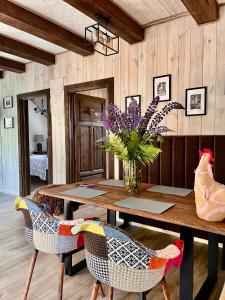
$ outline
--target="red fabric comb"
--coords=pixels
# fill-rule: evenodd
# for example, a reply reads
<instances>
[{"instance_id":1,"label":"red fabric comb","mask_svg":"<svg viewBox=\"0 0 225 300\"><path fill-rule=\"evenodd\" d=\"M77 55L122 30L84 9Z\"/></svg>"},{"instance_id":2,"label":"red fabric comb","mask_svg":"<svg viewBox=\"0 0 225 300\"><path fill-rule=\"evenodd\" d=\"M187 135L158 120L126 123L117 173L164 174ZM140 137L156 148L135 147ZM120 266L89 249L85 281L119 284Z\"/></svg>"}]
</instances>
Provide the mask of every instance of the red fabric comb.
<instances>
[{"instance_id":1,"label":"red fabric comb","mask_svg":"<svg viewBox=\"0 0 225 300\"><path fill-rule=\"evenodd\" d=\"M203 151L199 151L200 155L201 158L202 156L202 155L206 153L210 154L210 157L209 162L214 162L214 159L212 155L214 153L209 149L203 149Z\"/></svg>"}]
</instances>

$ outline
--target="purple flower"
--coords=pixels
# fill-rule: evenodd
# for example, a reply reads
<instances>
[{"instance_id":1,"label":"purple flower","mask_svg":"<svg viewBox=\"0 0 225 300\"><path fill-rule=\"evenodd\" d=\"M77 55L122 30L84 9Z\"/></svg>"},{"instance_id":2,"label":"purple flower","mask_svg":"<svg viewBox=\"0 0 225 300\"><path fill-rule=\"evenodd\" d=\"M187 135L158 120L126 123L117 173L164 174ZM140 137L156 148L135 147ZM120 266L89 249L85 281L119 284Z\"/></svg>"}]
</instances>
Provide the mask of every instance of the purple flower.
<instances>
[{"instance_id":1,"label":"purple flower","mask_svg":"<svg viewBox=\"0 0 225 300\"><path fill-rule=\"evenodd\" d=\"M165 126L159 126L154 128L153 128L150 130L146 131L146 134L152 136L156 136L166 132L171 131L170 129Z\"/></svg>"},{"instance_id":2,"label":"purple flower","mask_svg":"<svg viewBox=\"0 0 225 300\"><path fill-rule=\"evenodd\" d=\"M146 130L149 123L152 117L155 113L157 109L158 104L160 99L161 98L158 97L154 98L148 107L146 112L140 123L139 128L139 134L142 136Z\"/></svg>"},{"instance_id":3,"label":"purple flower","mask_svg":"<svg viewBox=\"0 0 225 300\"><path fill-rule=\"evenodd\" d=\"M126 121L127 129L130 130L135 129L139 126L141 118L140 115L140 108L137 102L133 97L128 107L128 111L126 117Z\"/></svg>"},{"instance_id":4,"label":"purple flower","mask_svg":"<svg viewBox=\"0 0 225 300\"><path fill-rule=\"evenodd\" d=\"M112 104L108 104L108 113L100 113L100 120L103 122L105 129L110 131L114 134L119 135L121 134L128 137L130 133L134 130L138 133L139 137L141 138L149 136L157 136L170 130L164 126L159 126L161 122L164 118L171 110L176 109L184 109L182 105L176 102L171 102L163 108L160 112L156 113L159 102L159 97L156 97L149 105L144 117L140 117L140 110L139 106L134 98L132 98L128 108L127 113L122 113L120 109L116 105ZM150 124L149 129L148 129L149 122ZM124 135L126 132L128 135Z\"/></svg>"},{"instance_id":5,"label":"purple flower","mask_svg":"<svg viewBox=\"0 0 225 300\"><path fill-rule=\"evenodd\" d=\"M121 112L119 108L115 105L113 104L109 104L108 107L108 114L102 113L100 115L100 119L103 123L106 130L110 130L111 132L115 134L119 133L120 128L119 127L121 116Z\"/></svg>"},{"instance_id":6,"label":"purple flower","mask_svg":"<svg viewBox=\"0 0 225 300\"><path fill-rule=\"evenodd\" d=\"M161 111L155 115L150 125L150 130L154 129L164 118L168 113L174 109L184 109L184 108L180 103L176 102L171 102L167 105L165 105Z\"/></svg>"},{"instance_id":7,"label":"purple flower","mask_svg":"<svg viewBox=\"0 0 225 300\"><path fill-rule=\"evenodd\" d=\"M96 141L106 150L112 153L122 160L136 160L144 165L152 162L159 152L158 145L156 142L160 141L161 134L170 131L167 127L160 124L164 117L173 109L183 109L182 105L176 102L172 102L167 105L159 112L156 111L159 103L159 97L156 97L149 105L144 117L140 117L140 108L136 101L132 98L126 113L122 112L116 105L110 104L106 113L101 113L100 118L104 125L105 129L110 131L109 136ZM149 146L153 146L155 146L155 154L148 150Z\"/></svg>"},{"instance_id":8,"label":"purple flower","mask_svg":"<svg viewBox=\"0 0 225 300\"><path fill-rule=\"evenodd\" d=\"M105 129L110 131L115 134L117 134L121 132L122 131L129 132L134 129L136 129L139 125L141 119L139 106L135 100L136 99L132 99L131 103L129 105L127 115L126 113L122 113L119 108L115 105L113 104L109 104L107 108L108 108L108 112L107 114L103 113L100 114L100 120L103 122Z\"/></svg>"},{"instance_id":9,"label":"purple flower","mask_svg":"<svg viewBox=\"0 0 225 300\"><path fill-rule=\"evenodd\" d=\"M123 131L128 131L129 130L127 124L127 117L126 113L121 113L120 125L120 129Z\"/></svg>"}]
</instances>

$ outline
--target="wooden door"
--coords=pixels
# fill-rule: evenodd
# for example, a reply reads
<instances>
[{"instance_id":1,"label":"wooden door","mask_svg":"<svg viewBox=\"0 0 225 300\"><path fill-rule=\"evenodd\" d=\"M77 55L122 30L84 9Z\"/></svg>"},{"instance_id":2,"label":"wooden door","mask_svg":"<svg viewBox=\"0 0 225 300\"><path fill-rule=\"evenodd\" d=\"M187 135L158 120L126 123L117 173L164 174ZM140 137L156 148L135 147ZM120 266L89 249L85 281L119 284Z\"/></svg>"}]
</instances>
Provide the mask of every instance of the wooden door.
<instances>
[{"instance_id":1,"label":"wooden door","mask_svg":"<svg viewBox=\"0 0 225 300\"><path fill-rule=\"evenodd\" d=\"M105 135L105 131L99 119L98 114L105 111L105 99L95 97L81 94L76 94L74 99L75 103L74 107L75 111L74 115L75 117L74 123L75 125L75 160L76 180L79 181L105 177L106 159L105 153L96 141L100 139Z\"/></svg>"}]
</instances>

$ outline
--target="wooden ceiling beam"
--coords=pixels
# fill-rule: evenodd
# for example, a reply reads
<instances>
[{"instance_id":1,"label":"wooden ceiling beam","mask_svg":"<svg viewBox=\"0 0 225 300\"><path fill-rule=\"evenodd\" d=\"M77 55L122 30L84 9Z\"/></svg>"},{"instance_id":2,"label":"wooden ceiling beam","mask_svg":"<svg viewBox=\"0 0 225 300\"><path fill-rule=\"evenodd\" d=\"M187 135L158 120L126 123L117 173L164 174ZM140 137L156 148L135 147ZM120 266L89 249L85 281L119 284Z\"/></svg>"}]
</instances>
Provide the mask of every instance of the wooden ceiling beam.
<instances>
[{"instance_id":1,"label":"wooden ceiling beam","mask_svg":"<svg viewBox=\"0 0 225 300\"><path fill-rule=\"evenodd\" d=\"M25 64L12 60L8 59L4 57L0 57L0 69L17 73L21 73L25 72Z\"/></svg>"},{"instance_id":2,"label":"wooden ceiling beam","mask_svg":"<svg viewBox=\"0 0 225 300\"><path fill-rule=\"evenodd\" d=\"M3 79L4 77L4 72L0 70L0 79Z\"/></svg>"},{"instance_id":3,"label":"wooden ceiling beam","mask_svg":"<svg viewBox=\"0 0 225 300\"><path fill-rule=\"evenodd\" d=\"M218 19L218 5L216 0L181 0L182 2L186 7L189 12L195 20L198 25L215 21Z\"/></svg>"},{"instance_id":4,"label":"wooden ceiling beam","mask_svg":"<svg viewBox=\"0 0 225 300\"><path fill-rule=\"evenodd\" d=\"M94 52L94 48L92 44L87 42L85 39L70 31L58 25L35 14L17 5L6 0L0 0L0 22L4 23L36 36L45 40L69 50L82 55L89 55Z\"/></svg>"},{"instance_id":5,"label":"wooden ceiling beam","mask_svg":"<svg viewBox=\"0 0 225 300\"><path fill-rule=\"evenodd\" d=\"M118 6L109 0L63 0L91 18L97 21L104 26L105 22L99 21L97 15L101 14L100 15L110 20L107 26L114 34L116 34L131 44L134 43L139 42L144 40L144 28L140 25L133 19L127 14Z\"/></svg>"},{"instance_id":6,"label":"wooden ceiling beam","mask_svg":"<svg viewBox=\"0 0 225 300\"><path fill-rule=\"evenodd\" d=\"M55 64L55 55L52 54L29 45L13 39L7 37L0 34L0 51L14 55L33 61L39 63L49 66Z\"/></svg>"}]
</instances>

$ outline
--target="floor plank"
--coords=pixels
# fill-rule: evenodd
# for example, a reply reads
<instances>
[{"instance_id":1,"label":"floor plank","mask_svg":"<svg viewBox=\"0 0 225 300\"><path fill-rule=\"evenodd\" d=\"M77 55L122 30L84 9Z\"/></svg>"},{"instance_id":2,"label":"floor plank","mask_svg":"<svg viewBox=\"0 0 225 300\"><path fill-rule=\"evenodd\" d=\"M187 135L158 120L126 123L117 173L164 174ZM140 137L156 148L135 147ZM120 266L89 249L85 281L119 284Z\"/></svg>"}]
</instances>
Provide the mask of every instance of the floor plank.
<instances>
[{"instance_id":1,"label":"floor plank","mask_svg":"<svg viewBox=\"0 0 225 300\"><path fill-rule=\"evenodd\" d=\"M0 300L21 300L32 250L25 240L23 219L22 214L14 210L14 197L6 194L0 193ZM28 300L56 300L59 262L57 256L49 254L40 253L38 257L32 281ZM94 280L86 268L73 277L65 276L64 293L64 300L86 300L90 299L92 287ZM164 247L177 237L174 236L133 226L128 231L145 245L154 249L159 249ZM202 282L206 276L206 271L207 245L195 241L195 266L194 293L196 294ZM171 300L177 300L179 289L179 271L175 270L168 278L168 284L171 295ZM104 219L106 215L104 210L98 208L82 206L73 217L92 216L97 216ZM224 281L225 272L220 269L218 272L219 280L209 300L217 300ZM115 300L135 300L139 297L135 294L115 290ZM146 299L161 300L163 298L160 286L156 286ZM74 262L82 257L84 253L80 253L73 257ZM107 294L107 287L103 286ZM220 261L221 259L221 250L220 252Z\"/></svg>"}]
</instances>

